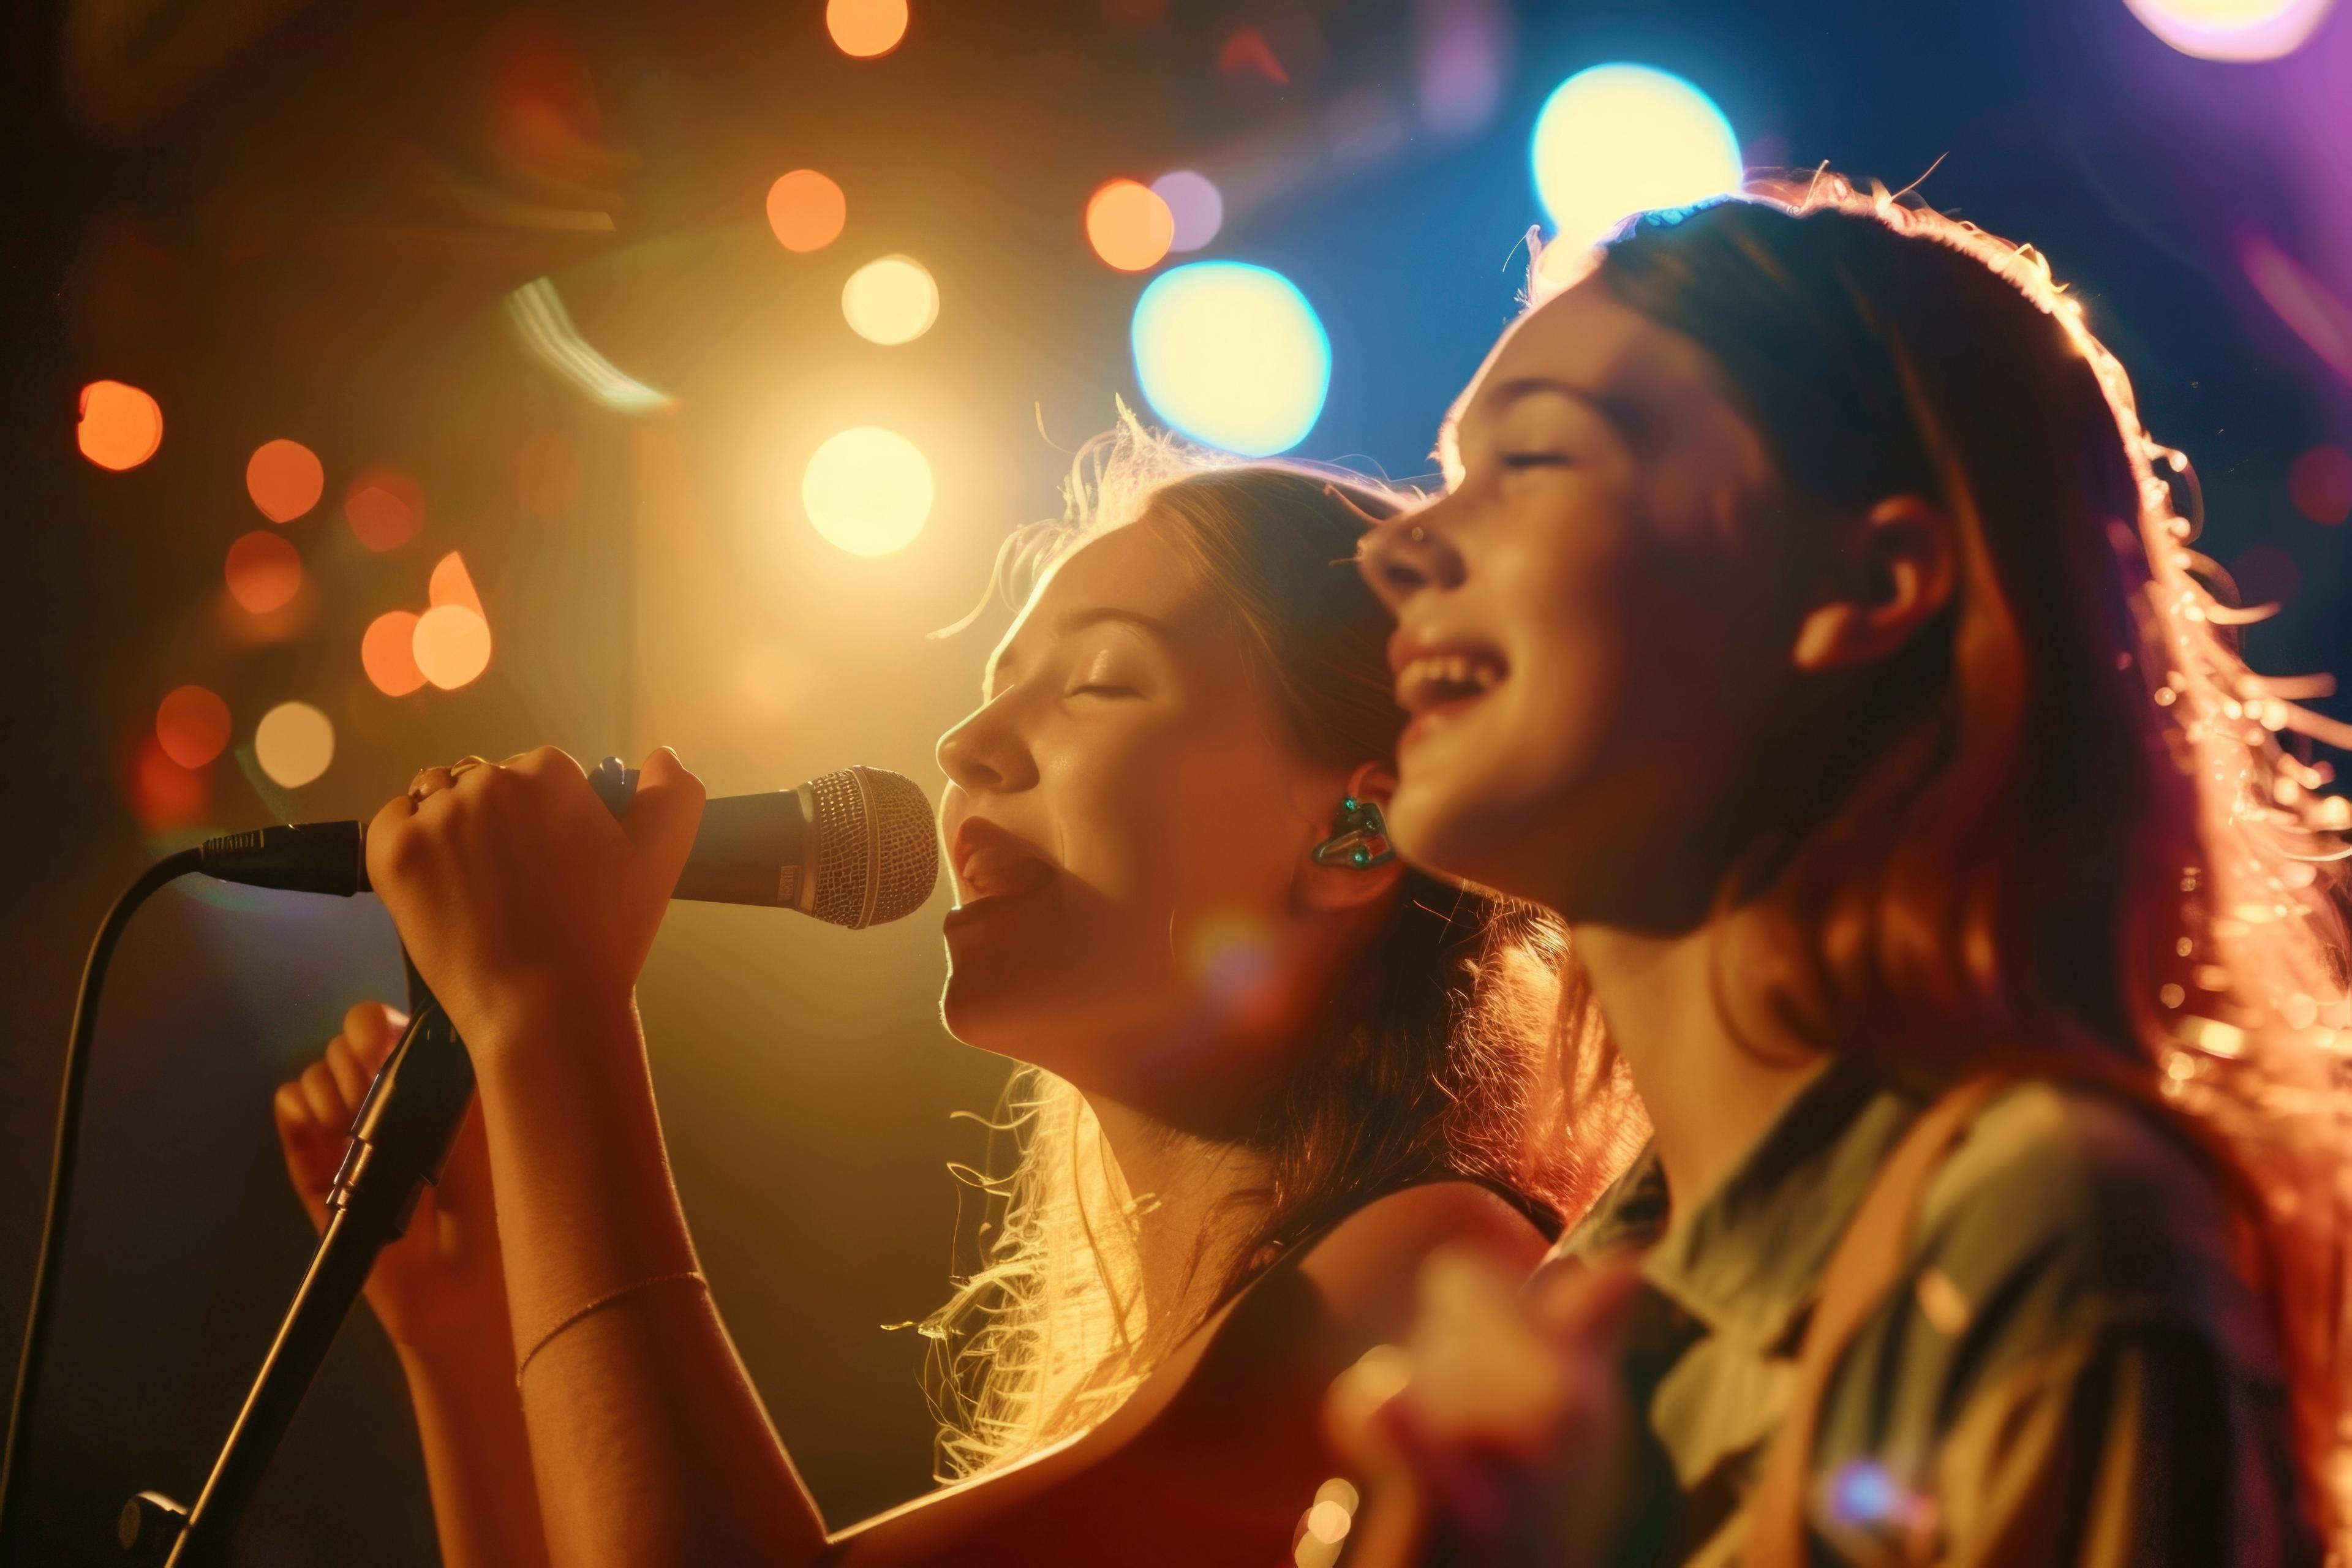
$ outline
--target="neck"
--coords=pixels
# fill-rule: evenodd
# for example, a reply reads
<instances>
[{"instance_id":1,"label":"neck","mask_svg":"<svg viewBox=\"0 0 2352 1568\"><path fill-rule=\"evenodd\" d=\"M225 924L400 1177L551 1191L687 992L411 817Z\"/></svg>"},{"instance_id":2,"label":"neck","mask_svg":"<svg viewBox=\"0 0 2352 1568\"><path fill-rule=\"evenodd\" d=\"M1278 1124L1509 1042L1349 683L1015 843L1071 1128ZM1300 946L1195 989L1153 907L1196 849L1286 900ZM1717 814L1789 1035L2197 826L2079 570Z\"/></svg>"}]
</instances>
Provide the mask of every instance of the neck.
<instances>
[{"instance_id":1,"label":"neck","mask_svg":"<svg viewBox=\"0 0 2352 1568\"><path fill-rule=\"evenodd\" d=\"M1265 1158L1242 1145L1181 1130L1132 1107L1091 1095L1087 1098L1136 1206L1137 1262L1151 1342L1162 1343L1161 1330L1184 1332L1199 1321L1234 1265L1261 1207L1242 1196L1265 1184Z\"/></svg>"},{"instance_id":2,"label":"neck","mask_svg":"<svg viewBox=\"0 0 2352 1568\"><path fill-rule=\"evenodd\" d=\"M1737 1037L1718 1005L1716 978L1724 946L1753 915L1735 910L1709 914L1682 931L1657 932L1595 923L1574 926L1571 937L1611 1036L1625 1062L1653 1125L1655 1148L1678 1215L1711 1192L1822 1064L1820 1054L1769 1041L1763 1049Z\"/></svg>"}]
</instances>

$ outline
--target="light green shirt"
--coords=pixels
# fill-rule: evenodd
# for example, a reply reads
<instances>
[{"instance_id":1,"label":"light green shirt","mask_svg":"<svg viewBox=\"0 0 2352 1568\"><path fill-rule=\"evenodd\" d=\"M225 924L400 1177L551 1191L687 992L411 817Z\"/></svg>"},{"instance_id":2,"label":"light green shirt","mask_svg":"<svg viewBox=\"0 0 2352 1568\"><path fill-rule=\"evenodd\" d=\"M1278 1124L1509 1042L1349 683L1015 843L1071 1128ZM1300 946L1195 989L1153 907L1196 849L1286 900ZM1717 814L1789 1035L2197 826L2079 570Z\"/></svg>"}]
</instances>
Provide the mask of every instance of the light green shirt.
<instances>
[{"instance_id":1,"label":"light green shirt","mask_svg":"<svg viewBox=\"0 0 2352 1568\"><path fill-rule=\"evenodd\" d=\"M1992 1100L1942 1163L1923 1204L1900 1282L1853 1341L1827 1391L1819 1425L1811 1511L1816 1563L1866 1564L2297 1565L2318 1562L2293 1453L2291 1418L2268 1313L2236 1266L2232 1215L2208 1165L2153 1112L2088 1089L2029 1080ZM1877 1171L1920 1107L1839 1063L1803 1089L1717 1191L1669 1226L1664 1180L1654 1152L1644 1152L1555 1253L1581 1260L1637 1248L1647 1285L1626 1372L1651 1440L1622 1561L1725 1568L1738 1562L1757 1462L1790 1398L1796 1350L1824 1266Z\"/></svg>"}]
</instances>

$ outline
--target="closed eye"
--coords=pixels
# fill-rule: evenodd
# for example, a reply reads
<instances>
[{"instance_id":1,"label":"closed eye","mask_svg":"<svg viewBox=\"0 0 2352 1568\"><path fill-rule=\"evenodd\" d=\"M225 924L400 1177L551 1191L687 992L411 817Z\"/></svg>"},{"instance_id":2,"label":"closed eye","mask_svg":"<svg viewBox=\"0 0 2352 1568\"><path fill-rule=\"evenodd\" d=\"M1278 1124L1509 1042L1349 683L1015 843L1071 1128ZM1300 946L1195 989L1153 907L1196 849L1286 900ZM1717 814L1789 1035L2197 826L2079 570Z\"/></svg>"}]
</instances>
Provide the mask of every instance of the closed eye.
<instances>
[{"instance_id":1,"label":"closed eye","mask_svg":"<svg viewBox=\"0 0 2352 1568\"><path fill-rule=\"evenodd\" d=\"M1099 683L1091 683L1072 688L1065 695L1071 697L1089 694L1104 697L1122 697L1138 695L1135 688Z\"/></svg>"},{"instance_id":2,"label":"closed eye","mask_svg":"<svg viewBox=\"0 0 2352 1568\"><path fill-rule=\"evenodd\" d=\"M1550 466L1569 466L1572 460L1566 453L1553 451L1507 452L1501 457L1506 468L1517 470Z\"/></svg>"}]
</instances>

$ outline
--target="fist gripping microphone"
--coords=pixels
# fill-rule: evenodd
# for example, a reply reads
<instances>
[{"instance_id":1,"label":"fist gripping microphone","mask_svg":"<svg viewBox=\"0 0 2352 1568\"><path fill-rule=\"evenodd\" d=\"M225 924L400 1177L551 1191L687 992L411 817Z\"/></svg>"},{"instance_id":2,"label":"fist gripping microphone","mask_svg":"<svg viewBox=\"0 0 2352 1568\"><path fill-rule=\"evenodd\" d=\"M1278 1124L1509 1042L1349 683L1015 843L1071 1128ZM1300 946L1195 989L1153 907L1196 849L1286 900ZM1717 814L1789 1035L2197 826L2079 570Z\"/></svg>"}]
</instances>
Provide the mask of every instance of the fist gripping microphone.
<instances>
[{"instance_id":1,"label":"fist gripping microphone","mask_svg":"<svg viewBox=\"0 0 2352 1568\"><path fill-rule=\"evenodd\" d=\"M859 765L813 779L795 789L709 799L673 898L785 908L855 930L903 918L926 901L937 879L939 852L929 804L918 785L900 773ZM371 889L365 866L363 824L347 821L279 826L215 837L204 843L198 869L219 879L250 885L346 896ZM637 771L608 757L589 776L599 795L616 816L625 811L636 787Z\"/></svg>"}]
</instances>

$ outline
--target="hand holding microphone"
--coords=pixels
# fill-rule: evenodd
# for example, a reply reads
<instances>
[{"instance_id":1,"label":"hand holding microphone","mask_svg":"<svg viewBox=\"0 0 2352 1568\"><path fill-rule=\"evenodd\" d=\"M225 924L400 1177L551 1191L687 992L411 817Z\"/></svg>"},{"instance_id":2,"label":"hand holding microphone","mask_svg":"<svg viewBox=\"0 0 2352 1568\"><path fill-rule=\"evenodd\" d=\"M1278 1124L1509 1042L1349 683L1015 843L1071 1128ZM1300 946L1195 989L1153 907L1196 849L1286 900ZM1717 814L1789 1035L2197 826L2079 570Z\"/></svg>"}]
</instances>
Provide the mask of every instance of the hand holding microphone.
<instances>
[{"instance_id":1,"label":"hand holding microphone","mask_svg":"<svg viewBox=\"0 0 2352 1568\"><path fill-rule=\"evenodd\" d=\"M457 771L426 770L415 789L388 803L369 824L364 845L367 879L391 912L412 960L485 1069L511 1045L519 1020L606 1019L625 1012L666 907L693 846L704 803L703 785L666 749L650 754L625 814L614 816L572 758L551 747Z\"/></svg>"}]
</instances>

